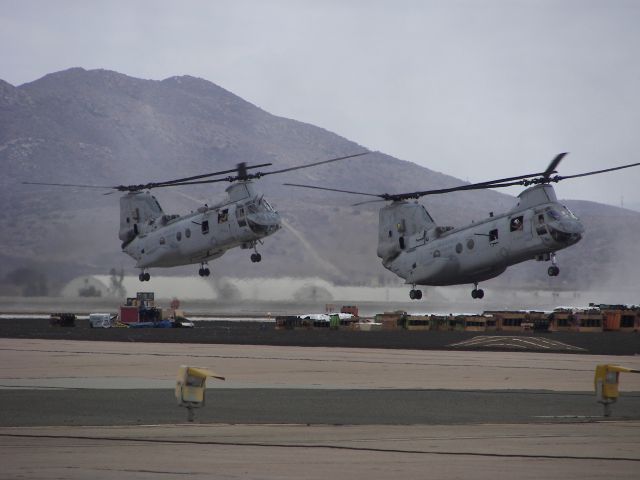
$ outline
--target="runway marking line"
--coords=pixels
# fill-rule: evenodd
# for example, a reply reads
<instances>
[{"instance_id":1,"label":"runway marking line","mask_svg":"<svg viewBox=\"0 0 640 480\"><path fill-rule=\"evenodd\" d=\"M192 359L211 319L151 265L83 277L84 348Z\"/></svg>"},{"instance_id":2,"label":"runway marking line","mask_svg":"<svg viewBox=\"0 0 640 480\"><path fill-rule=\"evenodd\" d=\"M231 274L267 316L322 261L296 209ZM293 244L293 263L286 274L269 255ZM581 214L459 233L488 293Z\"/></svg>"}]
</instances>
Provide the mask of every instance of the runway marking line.
<instances>
[{"instance_id":1,"label":"runway marking line","mask_svg":"<svg viewBox=\"0 0 640 480\"><path fill-rule=\"evenodd\" d=\"M500 458L517 458L563 460L596 460L614 462L640 462L640 458L624 457L606 457L590 456L556 455L512 454L475 452L416 450L390 449L367 447L356 447L340 445L316 444L299 444L248 442L233 442L163 439L146 439L131 437L114 437L67 435L52 435L18 434L0 433L0 437L13 438L52 439L81 440L116 442L148 443L155 444L190 445L232 446L243 447L283 448L306 449L325 449L349 451L381 453L431 455L454 456L466 456Z\"/></svg>"}]
</instances>

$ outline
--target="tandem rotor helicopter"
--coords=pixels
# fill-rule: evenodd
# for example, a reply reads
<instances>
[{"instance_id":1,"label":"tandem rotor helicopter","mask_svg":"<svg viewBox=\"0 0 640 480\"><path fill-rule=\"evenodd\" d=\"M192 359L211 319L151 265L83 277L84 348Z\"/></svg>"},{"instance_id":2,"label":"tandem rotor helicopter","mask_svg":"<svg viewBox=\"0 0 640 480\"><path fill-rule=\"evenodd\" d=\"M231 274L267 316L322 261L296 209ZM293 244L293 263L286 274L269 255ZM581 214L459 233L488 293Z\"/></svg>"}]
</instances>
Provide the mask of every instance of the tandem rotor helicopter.
<instances>
[{"instance_id":1,"label":"tandem rotor helicopter","mask_svg":"<svg viewBox=\"0 0 640 480\"><path fill-rule=\"evenodd\" d=\"M564 180L624 169L640 165L636 163L601 170L566 176L555 175L557 167L567 153L561 153L555 157L544 172L499 179L456 187L396 194L379 194L296 184L284 184L290 186L377 197L382 200L361 202L354 205L382 201L392 202L380 209L377 254L384 266L411 285L410 299L422 299L422 290L416 289L416 285L439 286L474 284L471 296L475 299L484 298L484 291L478 288L478 283L498 276L510 266L532 259L551 262L547 272L549 276L557 276L560 270L557 264L556 252L575 244L582 238L584 227L577 217L558 201L552 184ZM529 187L519 195L517 205L507 212L499 215L490 214L488 218L462 227L438 226L422 204L407 201L427 196L461 191L502 188L517 185Z\"/></svg>"},{"instance_id":2,"label":"tandem rotor helicopter","mask_svg":"<svg viewBox=\"0 0 640 480\"><path fill-rule=\"evenodd\" d=\"M199 276L210 276L208 262L221 256L228 250L237 247L254 250L250 257L252 262L260 262L262 258L256 247L262 239L273 234L281 228L281 217L260 193L256 192L253 180L266 176L307 168L369 154L369 151L272 171L248 173L252 170L273 165L269 163L247 166L245 162L238 164L236 169L232 169L166 181L134 185L105 186L32 182L22 182L22 184L108 189L126 193L120 198L120 222L119 237L122 242L122 250L136 261L136 268L140 268L139 281L150 281L149 268L200 264ZM195 212L184 215L166 215L150 189L211 183L231 182L226 189L227 199L213 206L204 205ZM230 174L222 178L210 178Z\"/></svg>"}]
</instances>

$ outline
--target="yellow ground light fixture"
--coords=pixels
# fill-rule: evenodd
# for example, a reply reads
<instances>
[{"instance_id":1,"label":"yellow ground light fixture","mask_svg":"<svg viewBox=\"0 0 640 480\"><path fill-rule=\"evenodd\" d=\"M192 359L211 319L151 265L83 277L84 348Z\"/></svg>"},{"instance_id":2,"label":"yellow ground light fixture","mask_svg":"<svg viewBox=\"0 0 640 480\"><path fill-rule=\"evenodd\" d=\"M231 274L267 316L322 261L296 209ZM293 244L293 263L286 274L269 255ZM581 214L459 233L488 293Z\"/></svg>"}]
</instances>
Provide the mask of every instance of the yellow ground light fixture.
<instances>
[{"instance_id":1,"label":"yellow ground light fixture","mask_svg":"<svg viewBox=\"0 0 640 480\"><path fill-rule=\"evenodd\" d=\"M211 377L220 380L225 380L225 378L205 368L197 367L192 367L183 365L179 368L175 390L175 395L179 406L187 407L188 411L188 421L193 422L195 417L194 408L201 408L205 403L206 378Z\"/></svg>"},{"instance_id":2,"label":"yellow ground light fixture","mask_svg":"<svg viewBox=\"0 0 640 480\"><path fill-rule=\"evenodd\" d=\"M597 402L603 404L604 408L604 416L607 417L611 415L611 404L615 403L619 396L619 376L621 372L634 373L640 373L640 370L636 370L624 367L613 365L604 364L596 366L594 382L595 391Z\"/></svg>"}]
</instances>

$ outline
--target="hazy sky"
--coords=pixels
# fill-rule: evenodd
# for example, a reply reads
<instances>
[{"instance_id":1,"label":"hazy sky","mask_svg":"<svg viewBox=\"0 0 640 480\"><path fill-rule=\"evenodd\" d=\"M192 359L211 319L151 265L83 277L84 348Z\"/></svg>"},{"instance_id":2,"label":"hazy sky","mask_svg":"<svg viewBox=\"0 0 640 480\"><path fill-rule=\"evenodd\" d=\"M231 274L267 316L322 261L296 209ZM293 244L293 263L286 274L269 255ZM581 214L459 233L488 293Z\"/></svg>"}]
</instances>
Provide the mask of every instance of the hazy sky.
<instances>
[{"instance_id":1,"label":"hazy sky","mask_svg":"<svg viewBox=\"0 0 640 480\"><path fill-rule=\"evenodd\" d=\"M0 0L0 78L18 86L49 73L75 66L110 69L135 77L157 79L186 74L208 79L272 113L318 125L371 148L471 181L542 171L557 152L570 151L559 170L566 175L640 161L640 1L539 0L343 1L212 1L66 1ZM558 196L640 207L640 167L622 172L561 183L557 188Z\"/></svg>"}]
</instances>

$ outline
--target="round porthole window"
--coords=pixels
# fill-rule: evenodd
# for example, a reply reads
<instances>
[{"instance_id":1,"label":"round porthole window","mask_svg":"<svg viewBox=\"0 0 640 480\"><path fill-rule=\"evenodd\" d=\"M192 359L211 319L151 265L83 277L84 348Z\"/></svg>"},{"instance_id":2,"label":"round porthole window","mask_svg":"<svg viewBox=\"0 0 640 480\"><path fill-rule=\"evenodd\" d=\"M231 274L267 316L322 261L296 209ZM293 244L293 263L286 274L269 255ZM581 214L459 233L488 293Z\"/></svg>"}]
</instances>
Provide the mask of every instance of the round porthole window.
<instances>
[{"instance_id":1,"label":"round porthole window","mask_svg":"<svg viewBox=\"0 0 640 480\"><path fill-rule=\"evenodd\" d=\"M176 238L179 242L181 240L182 236L181 232L177 232L176 234Z\"/></svg>"},{"instance_id":2,"label":"round porthole window","mask_svg":"<svg viewBox=\"0 0 640 480\"><path fill-rule=\"evenodd\" d=\"M467 242L467 247L469 250L473 249L475 244L473 239L469 239Z\"/></svg>"},{"instance_id":3,"label":"round porthole window","mask_svg":"<svg viewBox=\"0 0 640 480\"><path fill-rule=\"evenodd\" d=\"M458 254L462 253L463 249L463 247L461 243L458 243L456 246L456 251Z\"/></svg>"},{"instance_id":4,"label":"round porthole window","mask_svg":"<svg viewBox=\"0 0 640 480\"><path fill-rule=\"evenodd\" d=\"M188 227L185 231L185 234L186 238L190 238L191 234L191 231Z\"/></svg>"}]
</instances>

